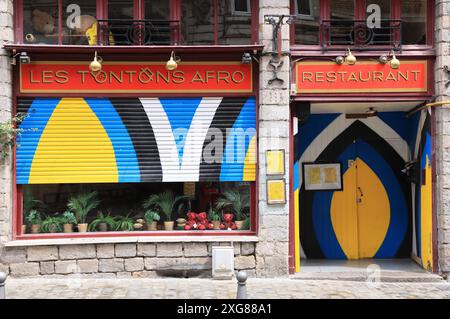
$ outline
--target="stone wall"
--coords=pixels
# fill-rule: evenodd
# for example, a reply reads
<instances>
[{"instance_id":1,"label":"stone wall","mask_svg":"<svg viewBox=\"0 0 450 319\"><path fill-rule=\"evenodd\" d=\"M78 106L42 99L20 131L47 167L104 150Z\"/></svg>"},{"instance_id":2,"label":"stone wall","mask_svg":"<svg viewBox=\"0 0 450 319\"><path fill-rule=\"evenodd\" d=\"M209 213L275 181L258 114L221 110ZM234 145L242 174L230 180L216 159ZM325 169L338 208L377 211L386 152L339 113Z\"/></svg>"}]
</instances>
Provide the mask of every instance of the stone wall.
<instances>
[{"instance_id":1,"label":"stone wall","mask_svg":"<svg viewBox=\"0 0 450 319\"><path fill-rule=\"evenodd\" d=\"M0 0L0 122L8 121L11 117L12 105L12 82L11 61L8 54L3 48L4 43L14 40L13 23L13 0ZM0 161L0 250L1 244L11 238L12 196L12 173L11 156L4 161Z\"/></svg>"},{"instance_id":2,"label":"stone wall","mask_svg":"<svg viewBox=\"0 0 450 319\"><path fill-rule=\"evenodd\" d=\"M271 58L269 53L272 49L272 25L264 23L264 15L272 15L289 14L289 0L260 0L260 12L259 16L260 26L260 40L265 46L263 55L260 59L260 88L259 111L259 142L258 146L259 180L259 241L256 247L256 272L258 277L288 276L288 270L289 211L289 202L281 205L268 205L266 198L265 154L267 149L283 149L285 153L285 176L280 176L286 180L286 194L289 194L289 122L290 118L289 105L290 60L288 55L282 57L283 64L278 75L284 82L274 82L270 85L267 81L273 77L272 67L268 64ZM285 24L282 28L282 51L286 53L289 49L289 26Z\"/></svg>"},{"instance_id":3,"label":"stone wall","mask_svg":"<svg viewBox=\"0 0 450 319\"><path fill-rule=\"evenodd\" d=\"M120 244L93 244L50 246L32 246L25 248L5 248L0 256L1 271L5 271L14 277L35 276L73 276L128 277L157 277L172 276L181 277L186 276L193 277L197 276L204 277L211 276L212 261L211 254L211 247L219 245L230 245L226 243L122 243ZM235 270L245 270L251 278L256 276L255 243L234 243L235 265Z\"/></svg>"},{"instance_id":4,"label":"stone wall","mask_svg":"<svg viewBox=\"0 0 450 319\"><path fill-rule=\"evenodd\" d=\"M450 105L435 108L436 128L435 136L436 166L437 183L436 188L436 198L438 226L438 241L439 263L439 270L444 273L450 273ZM445 84L450 78L450 74L444 70L444 66L450 66L450 1L436 0L435 17L436 15L435 28L435 46L436 50L435 79L436 80L435 91L437 97L437 101L446 101L450 100L450 87Z\"/></svg>"}]
</instances>

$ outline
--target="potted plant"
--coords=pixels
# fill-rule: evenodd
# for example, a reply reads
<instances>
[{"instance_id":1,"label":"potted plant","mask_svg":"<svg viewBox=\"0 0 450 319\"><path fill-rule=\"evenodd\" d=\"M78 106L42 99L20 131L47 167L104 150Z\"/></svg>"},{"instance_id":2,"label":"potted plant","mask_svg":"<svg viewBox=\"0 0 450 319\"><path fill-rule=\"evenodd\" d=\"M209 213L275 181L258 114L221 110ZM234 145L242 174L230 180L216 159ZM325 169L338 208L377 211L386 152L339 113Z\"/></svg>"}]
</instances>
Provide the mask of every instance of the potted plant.
<instances>
[{"instance_id":1,"label":"potted plant","mask_svg":"<svg viewBox=\"0 0 450 319\"><path fill-rule=\"evenodd\" d=\"M147 224L147 230L152 231L157 230L157 223L160 219L160 215L155 211L150 209L148 210L147 210L144 216L144 218Z\"/></svg>"},{"instance_id":2,"label":"potted plant","mask_svg":"<svg viewBox=\"0 0 450 319\"><path fill-rule=\"evenodd\" d=\"M129 215L125 216L121 216L117 217L116 222L115 220L114 230L119 231L133 231L134 229L134 222L133 218L129 217Z\"/></svg>"},{"instance_id":3,"label":"potted plant","mask_svg":"<svg viewBox=\"0 0 450 319\"><path fill-rule=\"evenodd\" d=\"M247 215L246 213L249 209L250 196L248 191L230 190L226 190L222 195L216 202L216 209L220 211L227 211L234 212L236 216L236 220L235 222L238 228L238 229L242 229L242 225ZM225 218L225 212L224 215Z\"/></svg>"},{"instance_id":4,"label":"potted plant","mask_svg":"<svg viewBox=\"0 0 450 319\"><path fill-rule=\"evenodd\" d=\"M157 209L165 215L165 219L164 224L165 230L173 230L174 226L174 222L172 219L172 214L175 209L180 201L189 199L189 196L175 196L172 191L168 190L158 194L152 194L143 204L144 208L149 209L154 208L152 209Z\"/></svg>"},{"instance_id":5,"label":"potted plant","mask_svg":"<svg viewBox=\"0 0 450 319\"><path fill-rule=\"evenodd\" d=\"M220 215L215 211L211 208L209 211L209 216L208 216L210 221L213 225L213 229L217 230L220 229L220 224L221 222Z\"/></svg>"},{"instance_id":6,"label":"potted plant","mask_svg":"<svg viewBox=\"0 0 450 319\"><path fill-rule=\"evenodd\" d=\"M45 233L54 233L61 232L62 230L62 221L60 217L58 216L47 216L42 222L41 227L41 231Z\"/></svg>"},{"instance_id":7,"label":"potted plant","mask_svg":"<svg viewBox=\"0 0 450 319\"><path fill-rule=\"evenodd\" d=\"M30 210L27 216L26 217L26 221L30 226L31 224L31 232L32 234L36 234L40 232L40 228L42 221L41 214L36 210Z\"/></svg>"},{"instance_id":8,"label":"potted plant","mask_svg":"<svg viewBox=\"0 0 450 319\"><path fill-rule=\"evenodd\" d=\"M78 223L74 214L74 213L68 210L66 211L65 211L61 217L61 221L63 225L63 229L64 233L72 233L73 231L73 225Z\"/></svg>"},{"instance_id":9,"label":"potted plant","mask_svg":"<svg viewBox=\"0 0 450 319\"><path fill-rule=\"evenodd\" d=\"M111 230L115 228L116 224L116 222L115 218L109 215L104 215L104 214L100 212L97 218L90 223L89 227L89 231L97 231L105 232L109 229Z\"/></svg>"},{"instance_id":10,"label":"potted plant","mask_svg":"<svg viewBox=\"0 0 450 319\"><path fill-rule=\"evenodd\" d=\"M78 225L78 232L87 232L88 224L86 223L86 219L89 212L98 207L100 202L97 198L97 192L96 191L88 193L84 193L74 196L70 198L67 205L70 210L74 212L77 220Z\"/></svg>"},{"instance_id":11,"label":"potted plant","mask_svg":"<svg viewBox=\"0 0 450 319\"><path fill-rule=\"evenodd\" d=\"M25 217L25 222L22 226L22 234L26 234L27 226L26 217L29 213L31 210L35 209L43 203L39 200L34 199L31 189L28 187L24 187L23 192L23 210Z\"/></svg>"}]
</instances>

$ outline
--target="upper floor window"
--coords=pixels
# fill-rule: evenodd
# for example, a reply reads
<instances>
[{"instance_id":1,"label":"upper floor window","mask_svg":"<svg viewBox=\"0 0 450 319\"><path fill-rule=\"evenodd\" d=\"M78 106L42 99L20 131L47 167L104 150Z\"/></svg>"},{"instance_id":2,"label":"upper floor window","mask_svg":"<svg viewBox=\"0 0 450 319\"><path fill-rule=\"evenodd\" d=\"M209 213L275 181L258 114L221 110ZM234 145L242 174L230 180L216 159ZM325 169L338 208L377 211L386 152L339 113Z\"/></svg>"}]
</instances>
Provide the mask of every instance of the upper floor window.
<instances>
[{"instance_id":1,"label":"upper floor window","mask_svg":"<svg viewBox=\"0 0 450 319\"><path fill-rule=\"evenodd\" d=\"M384 46L398 47L402 45L419 45L430 44L431 39L427 38L427 13L431 6L431 1L421 0L403 0L399 1L387 0L367 0L363 1L349 0L291 0L291 13L296 15L296 19L293 25L293 35L292 43L302 45L320 45L324 47L335 46Z\"/></svg>"},{"instance_id":2,"label":"upper floor window","mask_svg":"<svg viewBox=\"0 0 450 319\"><path fill-rule=\"evenodd\" d=\"M23 43L31 44L98 45L161 45L194 44L214 45L221 44L250 44L252 40L252 25L259 23L251 19L252 0L163 0L159 1L143 0L24 0L18 2L17 9L23 11L23 21L17 21L23 24L23 34L18 34L19 43L23 35Z\"/></svg>"}]
</instances>

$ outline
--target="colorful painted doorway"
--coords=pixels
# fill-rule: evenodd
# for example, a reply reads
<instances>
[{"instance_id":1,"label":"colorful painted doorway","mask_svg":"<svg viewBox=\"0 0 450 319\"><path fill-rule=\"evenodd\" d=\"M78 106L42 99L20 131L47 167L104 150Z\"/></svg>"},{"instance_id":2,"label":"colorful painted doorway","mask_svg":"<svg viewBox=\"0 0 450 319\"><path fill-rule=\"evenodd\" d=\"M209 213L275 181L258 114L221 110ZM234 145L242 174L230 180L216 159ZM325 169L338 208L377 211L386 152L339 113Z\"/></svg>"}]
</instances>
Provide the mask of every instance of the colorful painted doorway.
<instances>
[{"instance_id":1,"label":"colorful painted doorway","mask_svg":"<svg viewBox=\"0 0 450 319\"><path fill-rule=\"evenodd\" d=\"M376 173L364 159L369 144L360 139L356 139L349 147L349 153L354 155L346 163L347 169L343 175L342 182L343 186L342 190L334 193L331 200L330 209L330 213L332 226L337 239L347 259L352 259L373 258L383 242L389 227L390 219L390 204L388 195L382 181L381 182Z\"/></svg>"},{"instance_id":2,"label":"colorful painted doorway","mask_svg":"<svg viewBox=\"0 0 450 319\"><path fill-rule=\"evenodd\" d=\"M405 112L379 112L376 116L364 118L349 118L343 113L326 113L310 114L306 120L300 121L294 117L294 226L296 272L300 270L300 258L317 259L358 259L373 258L377 259L417 257L419 263L426 269L432 261L431 236L432 231L431 182L431 139L428 112L420 112L411 117L407 116ZM340 163L342 188L333 190L321 189L309 190L305 187L306 174L304 168L304 163Z\"/></svg>"}]
</instances>

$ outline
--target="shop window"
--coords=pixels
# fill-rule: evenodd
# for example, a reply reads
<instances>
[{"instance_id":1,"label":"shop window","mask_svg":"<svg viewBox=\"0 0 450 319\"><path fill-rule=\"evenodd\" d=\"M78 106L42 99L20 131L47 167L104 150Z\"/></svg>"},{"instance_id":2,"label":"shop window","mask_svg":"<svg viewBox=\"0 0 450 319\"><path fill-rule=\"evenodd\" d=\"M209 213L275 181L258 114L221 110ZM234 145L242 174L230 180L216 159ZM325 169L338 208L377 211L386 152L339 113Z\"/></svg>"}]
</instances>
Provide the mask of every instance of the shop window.
<instances>
[{"instance_id":1,"label":"shop window","mask_svg":"<svg viewBox=\"0 0 450 319\"><path fill-rule=\"evenodd\" d=\"M23 21L17 21L23 24L23 35L18 34L19 41L23 38L23 43L32 43L74 45L168 45L180 44L211 45L223 44L238 45L250 44L252 36L252 23L258 23L251 19L251 0L184 0L180 1L170 0L156 2L149 0L110 0L106 1L74 0L25 0L17 5L17 10L23 10ZM97 8L97 4L107 9L103 11Z\"/></svg>"},{"instance_id":2,"label":"shop window","mask_svg":"<svg viewBox=\"0 0 450 319\"><path fill-rule=\"evenodd\" d=\"M214 0L184 0L182 3L182 17L181 17L183 41L187 44L194 44L198 45L205 44L214 44L215 42L214 8Z\"/></svg>"},{"instance_id":3,"label":"shop window","mask_svg":"<svg viewBox=\"0 0 450 319\"><path fill-rule=\"evenodd\" d=\"M213 0L184 0L182 3L182 25L183 39L186 44L228 44L239 45L250 44L251 40L251 29L250 2L246 1L223 0L218 2L218 7L215 9Z\"/></svg>"},{"instance_id":4,"label":"shop window","mask_svg":"<svg viewBox=\"0 0 450 319\"><path fill-rule=\"evenodd\" d=\"M366 40L369 41L375 45L385 45L391 43L397 27L397 23L390 21L391 15L391 0L370 0L366 2L367 9L366 12L366 18L370 18L368 22L373 23L375 22L375 24L371 26L370 31L366 37ZM379 25L370 16L374 13L373 9L374 5L377 11L379 7L380 18Z\"/></svg>"},{"instance_id":5,"label":"shop window","mask_svg":"<svg viewBox=\"0 0 450 319\"><path fill-rule=\"evenodd\" d=\"M250 6L250 0L232 0L232 9L234 14L249 14L251 13Z\"/></svg>"},{"instance_id":6,"label":"shop window","mask_svg":"<svg viewBox=\"0 0 450 319\"><path fill-rule=\"evenodd\" d=\"M250 4L250 0L237 1L239 0L227 0L223 1L219 1L218 12L218 44L241 44L243 45L251 43L251 25Z\"/></svg>"},{"instance_id":7,"label":"shop window","mask_svg":"<svg viewBox=\"0 0 450 319\"><path fill-rule=\"evenodd\" d=\"M295 42L299 44L319 44L320 16L320 0L297 0L294 2L295 6L295 10L297 17L297 21L295 25Z\"/></svg>"},{"instance_id":8,"label":"shop window","mask_svg":"<svg viewBox=\"0 0 450 319\"><path fill-rule=\"evenodd\" d=\"M62 40L63 44L86 45L90 44L90 32L96 32L96 6L95 2L88 0L63 0L62 5L63 20ZM93 36L91 42L96 39Z\"/></svg>"},{"instance_id":9,"label":"shop window","mask_svg":"<svg viewBox=\"0 0 450 319\"><path fill-rule=\"evenodd\" d=\"M402 34L402 40L403 44L426 44L427 39L426 38L427 9L427 0L402 0L401 3Z\"/></svg>"},{"instance_id":10,"label":"shop window","mask_svg":"<svg viewBox=\"0 0 450 319\"><path fill-rule=\"evenodd\" d=\"M58 0L51 1L47 0L25 0L23 4L23 18L24 42L31 44L35 43L52 44L58 44L58 37L59 33L58 24Z\"/></svg>"},{"instance_id":11,"label":"shop window","mask_svg":"<svg viewBox=\"0 0 450 319\"><path fill-rule=\"evenodd\" d=\"M70 232L129 231L170 230L171 224L166 222L174 222L173 230L178 231L250 230L250 202L250 182L190 182L188 183L129 183L107 184L67 184L23 185L23 226L25 233L49 233ZM72 226L64 226L64 224L72 224Z\"/></svg>"},{"instance_id":12,"label":"shop window","mask_svg":"<svg viewBox=\"0 0 450 319\"><path fill-rule=\"evenodd\" d=\"M156 2L151 0L146 0L144 3L145 11L146 27L148 31L146 35L149 38L144 40L153 44L158 45L166 45L170 44L171 38L175 36L175 32L179 29L179 21L171 20L170 17L170 0Z\"/></svg>"}]
</instances>

